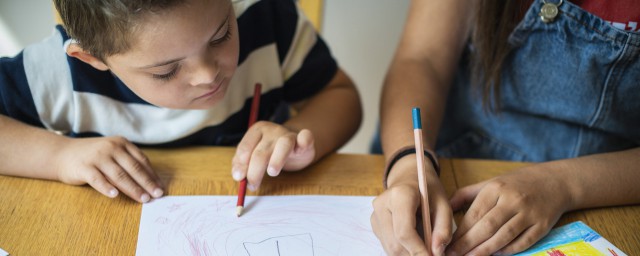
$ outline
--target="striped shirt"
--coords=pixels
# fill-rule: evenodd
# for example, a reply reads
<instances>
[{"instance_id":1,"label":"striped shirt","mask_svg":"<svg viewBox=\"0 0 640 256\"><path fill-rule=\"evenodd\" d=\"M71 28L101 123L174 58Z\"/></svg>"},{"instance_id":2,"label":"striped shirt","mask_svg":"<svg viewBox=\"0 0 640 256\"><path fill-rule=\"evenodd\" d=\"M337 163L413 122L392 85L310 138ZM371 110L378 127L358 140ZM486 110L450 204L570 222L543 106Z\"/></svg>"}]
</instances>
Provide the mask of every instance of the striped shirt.
<instances>
[{"instance_id":1,"label":"striped shirt","mask_svg":"<svg viewBox=\"0 0 640 256\"><path fill-rule=\"evenodd\" d=\"M262 83L262 90L259 119L283 123L288 116L288 104L310 98L325 87L337 72L337 64L326 45L293 1L277 0L245 0L233 2L238 23L240 47L238 67L231 81L224 99L212 108L205 110L180 110L157 107L141 99L110 72L97 70L76 58L67 56L64 47L70 40L62 26L56 27L52 36L39 43L27 47L13 58L0 58L0 113L28 124L59 132L71 137L122 136L137 144L158 147L196 145L236 145L246 131L254 83Z\"/></svg>"}]
</instances>

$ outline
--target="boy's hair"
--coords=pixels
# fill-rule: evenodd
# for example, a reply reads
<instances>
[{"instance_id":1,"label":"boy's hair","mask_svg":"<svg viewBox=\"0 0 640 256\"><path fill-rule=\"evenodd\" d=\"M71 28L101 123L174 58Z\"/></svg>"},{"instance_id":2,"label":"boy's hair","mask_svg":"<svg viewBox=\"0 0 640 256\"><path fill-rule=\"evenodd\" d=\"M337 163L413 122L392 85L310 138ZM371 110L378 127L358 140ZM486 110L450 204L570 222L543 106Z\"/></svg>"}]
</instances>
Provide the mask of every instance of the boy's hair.
<instances>
[{"instance_id":1,"label":"boy's hair","mask_svg":"<svg viewBox=\"0 0 640 256\"><path fill-rule=\"evenodd\" d=\"M124 52L130 49L133 38L132 36L138 28L139 22L146 14L162 11L175 6L186 0L54 0L55 7L59 13L64 26L68 34L72 38L85 50L94 56L103 61L105 57Z\"/></svg>"}]
</instances>

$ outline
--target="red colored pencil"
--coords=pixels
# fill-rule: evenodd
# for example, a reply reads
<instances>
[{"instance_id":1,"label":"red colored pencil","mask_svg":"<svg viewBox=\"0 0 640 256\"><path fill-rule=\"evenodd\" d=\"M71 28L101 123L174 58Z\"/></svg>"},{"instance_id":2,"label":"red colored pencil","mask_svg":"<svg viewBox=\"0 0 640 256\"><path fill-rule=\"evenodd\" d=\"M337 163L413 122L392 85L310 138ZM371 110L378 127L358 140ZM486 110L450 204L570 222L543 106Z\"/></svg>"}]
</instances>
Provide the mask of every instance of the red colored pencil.
<instances>
[{"instance_id":1,"label":"red colored pencil","mask_svg":"<svg viewBox=\"0 0 640 256\"><path fill-rule=\"evenodd\" d=\"M248 125L249 129L257 120L258 115L261 92L261 84L256 82L254 89L254 95L252 101L249 120ZM242 214L244 207L244 201L246 193L247 181L246 177L239 183L239 189L237 203L236 213L238 217Z\"/></svg>"}]
</instances>

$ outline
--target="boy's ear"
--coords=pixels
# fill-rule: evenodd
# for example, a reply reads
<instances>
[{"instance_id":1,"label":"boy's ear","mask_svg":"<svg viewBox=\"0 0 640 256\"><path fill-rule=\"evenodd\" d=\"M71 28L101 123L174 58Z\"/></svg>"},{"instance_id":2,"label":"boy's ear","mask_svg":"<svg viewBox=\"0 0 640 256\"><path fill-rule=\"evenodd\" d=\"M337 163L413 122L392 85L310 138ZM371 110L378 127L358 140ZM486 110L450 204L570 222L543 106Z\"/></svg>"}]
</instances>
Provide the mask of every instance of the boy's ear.
<instances>
[{"instance_id":1,"label":"boy's ear","mask_svg":"<svg viewBox=\"0 0 640 256\"><path fill-rule=\"evenodd\" d=\"M109 67L102 61L96 57L92 55L79 46L77 43L70 43L66 49L66 52L68 56L74 57L90 65L99 70L105 71L109 70Z\"/></svg>"}]
</instances>

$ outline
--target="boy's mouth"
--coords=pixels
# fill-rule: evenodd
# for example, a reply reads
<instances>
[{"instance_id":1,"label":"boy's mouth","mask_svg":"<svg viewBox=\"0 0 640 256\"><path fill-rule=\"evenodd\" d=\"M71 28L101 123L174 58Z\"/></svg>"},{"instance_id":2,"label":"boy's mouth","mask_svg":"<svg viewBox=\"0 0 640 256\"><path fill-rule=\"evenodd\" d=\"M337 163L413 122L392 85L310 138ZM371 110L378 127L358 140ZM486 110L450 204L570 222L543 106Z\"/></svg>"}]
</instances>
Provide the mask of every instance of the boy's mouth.
<instances>
[{"instance_id":1,"label":"boy's mouth","mask_svg":"<svg viewBox=\"0 0 640 256\"><path fill-rule=\"evenodd\" d=\"M219 82L214 84L213 89L208 92L194 99L195 100L204 99L216 94L216 93L220 91L225 80L226 79L223 79Z\"/></svg>"}]
</instances>

